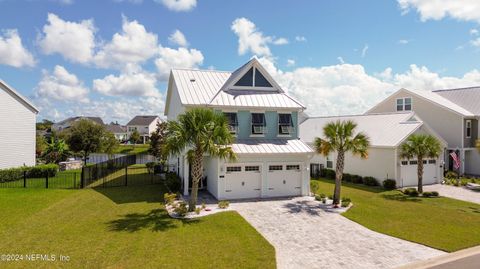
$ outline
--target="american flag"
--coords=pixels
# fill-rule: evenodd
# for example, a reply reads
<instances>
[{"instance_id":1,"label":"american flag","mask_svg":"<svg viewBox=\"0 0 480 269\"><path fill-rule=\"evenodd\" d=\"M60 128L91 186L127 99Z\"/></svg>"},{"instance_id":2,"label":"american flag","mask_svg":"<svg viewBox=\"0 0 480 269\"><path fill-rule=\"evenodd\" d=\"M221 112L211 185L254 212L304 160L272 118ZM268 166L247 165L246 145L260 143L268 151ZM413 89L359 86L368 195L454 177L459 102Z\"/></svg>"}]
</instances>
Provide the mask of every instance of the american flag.
<instances>
[{"instance_id":1,"label":"american flag","mask_svg":"<svg viewBox=\"0 0 480 269\"><path fill-rule=\"evenodd\" d=\"M452 157L454 164L453 162L454 169L459 169L460 167L460 160L458 156L455 152L451 152L450 155Z\"/></svg>"}]
</instances>

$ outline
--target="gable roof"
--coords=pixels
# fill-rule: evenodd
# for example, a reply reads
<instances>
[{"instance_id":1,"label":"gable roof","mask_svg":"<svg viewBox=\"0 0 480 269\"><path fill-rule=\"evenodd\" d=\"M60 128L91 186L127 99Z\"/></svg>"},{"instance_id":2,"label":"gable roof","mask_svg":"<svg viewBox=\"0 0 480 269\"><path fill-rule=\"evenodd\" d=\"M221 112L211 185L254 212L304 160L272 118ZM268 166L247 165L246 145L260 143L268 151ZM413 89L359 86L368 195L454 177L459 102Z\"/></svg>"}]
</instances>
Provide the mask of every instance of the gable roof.
<instances>
[{"instance_id":1,"label":"gable roof","mask_svg":"<svg viewBox=\"0 0 480 269\"><path fill-rule=\"evenodd\" d=\"M474 116L474 114L463 107L455 103L440 95L435 92L423 90L413 90L409 89L401 88L367 111L366 114L370 113L373 110L380 105L390 100L390 98L394 96L400 92L406 92L413 95L428 101L436 105L440 106L460 115L465 116Z\"/></svg>"},{"instance_id":2,"label":"gable roof","mask_svg":"<svg viewBox=\"0 0 480 269\"><path fill-rule=\"evenodd\" d=\"M255 57L248 62L236 70L232 72L209 70L195 70L173 69L170 76L165 109L165 114L168 113L170 99L173 83L177 88L181 103L184 105L202 105L216 107L237 107L260 108L264 107L277 108L284 108L305 109L305 106L293 98L287 95L275 81L261 65ZM243 88L238 86L232 87L232 85L254 66L258 69L267 80L273 87L269 89L250 87Z\"/></svg>"},{"instance_id":3,"label":"gable roof","mask_svg":"<svg viewBox=\"0 0 480 269\"><path fill-rule=\"evenodd\" d=\"M104 125L104 124L103 120L99 117L81 116L77 116L75 117L71 117L54 124L64 124L68 122L71 122L76 121L81 119L85 119L90 120L100 125Z\"/></svg>"},{"instance_id":4,"label":"gable roof","mask_svg":"<svg viewBox=\"0 0 480 269\"><path fill-rule=\"evenodd\" d=\"M39 110L26 98L24 97L13 88L10 86L4 81L0 79L0 89L2 89L12 96L14 98L17 100L34 113L37 114L38 114Z\"/></svg>"},{"instance_id":5,"label":"gable roof","mask_svg":"<svg viewBox=\"0 0 480 269\"><path fill-rule=\"evenodd\" d=\"M370 139L370 145L376 147L396 147L406 139L411 134L422 126L423 122L418 120L413 112L404 112L400 113L367 114L361 115L341 116L329 117L312 117L300 124L299 131L300 139L308 143L312 143L316 137L323 137L323 129L326 124L339 120L351 120L357 123L357 132L364 132Z\"/></svg>"},{"instance_id":6,"label":"gable roof","mask_svg":"<svg viewBox=\"0 0 480 269\"><path fill-rule=\"evenodd\" d=\"M109 124L105 126L106 130L115 134L116 133L126 133L127 129L126 126L124 126L117 124Z\"/></svg>"},{"instance_id":7,"label":"gable roof","mask_svg":"<svg viewBox=\"0 0 480 269\"><path fill-rule=\"evenodd\" d=\"M242 140L238 140L232 144L232 149L235 153L240 154L280 154L284 153L291 154L306 154L314 152L309 146L300 140L296 139L287 140L281 139L246 139Z\"/></svg>"},{"instance_id":8,"label":"gable roof","mask_svg":"<svg viewBox=\"0 0 480 269\"><path fill-rule=\"evenodd\" d=\"M126 124L129 125L149 125L158 118L158 116L152 115L137 115L131 120Z\"/></svg>"},{"instance_id":9,"label":"gable roof","mask_svg":"<svg viewBox=\"0 0 480 269\"><path fill-rule=\"evenodd\" d=\"M432 91L436 94L441 96L446 99L467 110L475 115L480 115L480 87L471 87L467 88L450 89L442 90L438 90Z\"/></svg>"}]
</instances>

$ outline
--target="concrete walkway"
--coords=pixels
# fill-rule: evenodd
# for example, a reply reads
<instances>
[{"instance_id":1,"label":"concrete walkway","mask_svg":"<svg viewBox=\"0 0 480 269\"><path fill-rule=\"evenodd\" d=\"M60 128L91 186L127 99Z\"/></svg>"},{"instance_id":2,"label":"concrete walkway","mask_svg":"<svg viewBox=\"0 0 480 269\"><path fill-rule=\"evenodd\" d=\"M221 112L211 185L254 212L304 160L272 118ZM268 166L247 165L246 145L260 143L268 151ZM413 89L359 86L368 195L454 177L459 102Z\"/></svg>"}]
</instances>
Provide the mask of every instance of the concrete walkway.
<instances>
[{"instance_id":1,"label":"concrete walkway","mask_svg":"<svg viewBox=\"0 0 480 269\"><path fill-rule=\"evenodd\" d=\"M251 202L236 202L231 204L232 209L236 210L268 240L276 249L277 268L289 268L393 268L416 261L427 259L443 254L444 252L372 231L336 213L328 213L318 208L318 203L310 197L301 197L293 199Z\"/></svg>"},{"instance_id":2,"label":"concrete walkway","mask_svg":"<svg viewBox=\"0 0 480 269\"><path fill-rule=\"evenodd\" d=\"M480 264L480 246L479 246L466 249L455 252L442 255L426 260L412 263L402 266L396 269L451 269L455 268L468 269L478 269Z\"/></svg>"},{"instance_id":3,"label":"concrete walkway","mask_svg":"<svg viewBox=\"0 0 480 269\"><path fill-rule=\"evenodd\" d=\"M435 191L439 192L440 196L443 196L461 200L475 203L480 204L480 192L471 190L464 187L458 187L447 185L436 184L432 185L424 186L424 191Z\"/></svg>"}]
</instances>

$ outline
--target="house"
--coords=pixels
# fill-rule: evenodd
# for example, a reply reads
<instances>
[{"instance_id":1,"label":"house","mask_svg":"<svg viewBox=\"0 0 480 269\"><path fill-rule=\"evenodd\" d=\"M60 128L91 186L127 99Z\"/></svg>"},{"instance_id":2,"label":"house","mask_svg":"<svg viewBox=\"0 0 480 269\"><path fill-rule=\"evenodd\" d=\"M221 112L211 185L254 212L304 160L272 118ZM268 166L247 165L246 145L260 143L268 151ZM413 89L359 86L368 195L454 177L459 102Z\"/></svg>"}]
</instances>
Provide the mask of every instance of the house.
<instances>
[{"instance_id":1,"label":"house","mask_svg":"<svg viewBox=\"0 0 480 269\"><path fill-rule=\"evenodd\" d=\"M168 86L165 114L168 120L174 120L191 107L206 107L225 114L229 121L231 133L237 138L232 147L237 156L236 163L205 156L204 167L205 184L209 192L218 199L235 199L269 197L305 195L309 194L309 161L313 153L312 149L298 138L298 116L306 107L288 95L284 91L257 60L254 58L233 72L226 72L211 70L191 70L175 69L171 71ZM185 153L178 156L170 157L168 161L183 180L184 194L188 194L191 185L189 181L190 175L189 164Z\"/></svg>"},{"instance_id":2,"label":"house","mask_svg":"<svg viewBox=\"0 0 480 269\"><path fill-rule=\"evenodd\" d=\"M156 129L156 127L157 123L161 122L160 118L158 116L150 115L138 115L140 116L136 116L131 120L127 123L127 137L130 138L131 134L136 130L140 135L141 140L143 144L147 143L149 140L151 132L152 134Z\"/></svg>"},{"instance_id":3,"label":"house","mask_svg":"<svg viewBox=\"0 0 480 269\"><path fill-rule=\"evenodd\" d=\"M105 126L106 130L114 134L115 138L120 142L123 142L128 140L127 129L127 127L119 124L114 124L112 123Z\"/></svg>"},{"instance_id":4,"label":"house","mask_svg":"<svg viewBox=\"0 0 480 269\"><path fill-rule=\"evenodd\" d=\"M104 124L103 120L99 117L75 116L77 117L70 117L62 121L53 124L52 126L52 130L57 132L65 130L69 128L75 123L83 119L88 120L100 125L104 125Z\"/></svg>"},{"instance_id":5,"label":"house","mask_svg":"<svg viewBox=\"0 0 480 269\"><path fill-rule=\"evenodd\" d=\"M351 120L357 124L357 132L363 132L370 138L370 146L368 149L368 159L362 159L358 156L347 153L345 157L345 163L344 172L351 174L363 176L370 176L376 178L380 184L386 179L392 179L396 180L397 187L413 186L417 186L417 161L412 159L409 160L400 158L400 147L407 138L413 134L430 134L436 136L445 148L447 143L417 116L412 112L396 112L394 113L387 113L363 115L328 117L313 117L309 118L300 125L300 136L301 140L312 146L316 137L323 137L323 127L330 122ZM443 154L438 158L424 160L424 176L423 180L424 184L440 183L443 179ZM322 168L335 169L336 165L336 154L333 153L328 156L317 154L312 158L310 171L314 174Z\"/></svg>"},{"instance_id":6,"label":"house","mask_svg":"<svg viewBox=\"0 0 480 269\"><path fill-rule=\"evenodd\" d=\"M35 155L36 139L36 116L39 111L32 103L7 84L2 80L0 80L0 125L2 129L0 133L0 141L2 141L0 152L0 169L24 166L34 166L36 163Z\"/></svg>"},{"instance_id":7,"label":"house","mask_svg":"<svg viewBox=\"0 0 480 269\"><path fill-rule=\"evenodd\" d=\"M474 147L479 134L478 120L480 116L480 87L467 88L432 91L427 91L404 89L400 89L372 108L366 113L379 113L399 111L413 111L437 133L446 141L448 145L444 155L445 168L449 170L454 170L453 161L450 153L455 152L461 161L460 170L460 174L480 175L480 152Z\"/></svg>"}]
</instances>

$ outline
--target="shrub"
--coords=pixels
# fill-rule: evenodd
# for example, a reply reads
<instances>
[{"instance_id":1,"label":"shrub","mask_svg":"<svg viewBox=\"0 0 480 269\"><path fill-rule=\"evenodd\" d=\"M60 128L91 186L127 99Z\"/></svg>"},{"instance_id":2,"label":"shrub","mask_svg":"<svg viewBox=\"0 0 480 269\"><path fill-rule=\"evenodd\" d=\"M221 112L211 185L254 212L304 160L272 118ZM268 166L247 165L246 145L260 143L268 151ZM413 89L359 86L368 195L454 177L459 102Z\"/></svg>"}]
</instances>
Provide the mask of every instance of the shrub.
<instances>
[{"instance_id":1,"label":"shrub","mask_svg":"<svg viewBox=\"0 0 480 269\"><path fill-rule=\"evenodd\" d=\"M344 208L349 206L351 202L349 201L343 201L342 199L341 203L341 207L345 207Z\"/></svg>"},{"instance_id":2,"label":"shrub","mask_svg":"<svg viewBox=\"0 0 480 269\"><path fill-rule=\"evenodd\" d=\"M18 167L20 168L1 169L0 172L0 183L3 182L5 182L17 180L23 178L23 174L26 169L26 167Z\"/></svg>"},{"instance_id":3,"label":"shrub","mask_svg":"<svg viewBox=\"0 0 480 269\"><path fill-rule=\"evenodd\" d=\"M183 217L187 214L188 210L187 208L187 204L185 202L181 202L179 203L178 203L174 210L174 211L178 216Z\"/></svg>"},{"instance_id":4,"label":"shrub","mask_svg":"<svg viewBox=\"0 0 480 269\"><path fill-rule=\"evenodd\" d=\"M181 180L179 176L175 173L173 172L171 172L166 174L166 184L170 191L175 193L180 191L181 187Z\"/></svg>"},{"instance_id":5,"label":"shrub","mask_svg":"<svg viewBox=\"0 0 480 269\"><path fill-rule=\"evenodd\" d=\"M363 184L367 185L368 186L377 186L379 185L377 180L373 177L364 177L363 180Z\"/></svg>"},{"instance_id":6,"label":"shrub","mask_svg":"<svg viewBox=\"0 0 480 269\"><path fill-rule=\"evenodd\" d=\"M361 176L357 175L353 175L351 176L352 182L353 183L358 184L362 184L363 182L363 178Z\"/></svg>"},{"instance_id":7,"label":"shrub","mask_svg":"<svg viewBox=\"0 0 480 269\"><path fill-rule=\"evenodd\" d=\"M318 195L315 195L315 200L317 201L321 201L323 198Z\"/></svg>"},{"instance_id":8,"label":"shrub","mask_svg":"<svg viewBox=\"0 0 480 269\"><path fill-rule=\"evenodd\" d=\"M164 196L165 203L168 205L172 205L176 198L176 194L174 193L165 193Z\"/></svg>"},{"instance_id":9,"label":"shrub","mask_svg":"<svg viewBox=\"0 0 480 269\"><path fill-rule=\"evenodd\" d=\"M462 186L466 186L469 182L469 180L465 178L461 178L460 181L460 185Z\"/></svg>"},{"instance_id":10,"label":"shrub","mask_svg":"<svg viewBox=\"0 0 480 269\"><path fill-rule=\"evenodd\" d=\"M201 207L202 210L205 210L206 209L206 205L205 202L202 202Z\"/></svg>"},{"instance_id":11,"label":"shrub","mask_svg":"<svg viewBox=\"0 0 480 269\"><path fill-rule=\"evenodd\" d=\"M227 200L222 200L224 201L219 201L218 206L220 209L225 209L229 207L229 201Z\"/></svg>"},{"instance_id":12,"label":"shrub","mask_svg":"<svg viewBox=\"0 0 480 269\"><path fill-rule=\"evenodd\" d=\"M432 191L431 194L433 197L438 197L439 195L440 194L436 191Z\"/></svg>"},{"instance_id":13,"label":"shrub","mask_svg":"<svg viewBox=\"0 0 480 269\"><path fill-rule=\"evenodd\" d=\"M343 197L341 200L342 202L346 201L344 202L351 202L351 199L347 197Z\"/></svg>"},{"instance_id":14,"label":"shrub","mask_svg":"<svg viewBox=\"0 0 480 269\"><path fill-rule=\"evenodd\" d=\"M322 198L326 198L327 196L323 193L321 193L320 196Z\"/></svg>"},{"instance_id":15,"label":"shrub","mask_svg":"<svg viewBox=\"0 0 480 269\"><path fill-rule=\"evenodd\" d=\"M392 179L387 179L383 181L383 187L388 190L392 190L396 188L396 181Z\"/></svg>"},{"instance_id":16,"label":"shrub","mask_svg":"<svg viewBox=\"0 0 480 269\"><path fill-rule=\"evenodd\" d=\"M331 200L333 200L333 195L328 195L328 199Z\"/></svg>"},{"instance_id":17,"label":"shrub","mask_svg":"<svg viewBox=\"0 0 480 269\"><path fill-rule=\"evenodd\" d=\"M327 199L326 198L322 198L321 201L323 204L326 204Z\"/></svg>"},{"instance_id":18,"label":"shrub","mask_svg":"<svg viewBox=\"0 0 480 269\"><path fill-rule=\"evenodd\" d=\"M347 182L351 182L352 180L352 176L350 174L346 173L344 173L342 179L343 181Z\"/></svg>"},{"instance_id":19,"label":"shrub","mask_svg":"<svg viewBox=\"0 0 480 269\"><path fill-rule=\"evenodd\" d=\"M155 173L154 172L154 167L158 164L155 162L147 162L145 165L149 174Z\"/></svg>"},{"instance_id":20,"label":"shrub","mask_svg":"<svg viewBox=\"0 0 480 269\"><path fill-rule=\"evenodd\" d=\"M195 212L198 216L200 214L201 210L201 208L200 207L196 207L195 210Z\"/></svg>"},{"instance_id":21,"label":"shrub","mask_svg":"<svg viewBox=\"0 0 480 269\"><path fill-rule=\"evenodd\" d=\"M324 174L327 179L335 179L336 174L334 170L330 169L325 169L325 174Z\"/></svg>"},{"instance_id":22,"label":"shrub","mask_svg":"<svg viewBox=\"0 0 480 269\"><path fill-rule=\"evenodd\" d=\"M50 177L54 177L56 174L58 170L58 165L54 164L42 164L44 165L39 165L32 167L27 168L27 173L28 177L33 178L39 178L44 177L47 175Z\"/></svg>"},{"instance_id":23,"label":"shrub","mask_svg":"<svg viewBox=\"0 0 480 269\"><path fill-rule=\"evenodd\" d=\"M458 178L458 174L454 171L448 171L445 176L446 178L453 179Z\"/></svg>"},{"instance_id":24,"label":"shrub","mask_svg":"<svg viewBox=\"0 0 480 269\"><path fill-rule=\"evenodd\" d=\"M424 197L431 197L432 195L432 193L430 192L423 192L422 195Z\"/></svg>"},{"instance_id":25,"label":"shrub","mask_svg":"<svg viewBox=\"0 0 480 269\"><path fill-rule=\"evenodd\" d=\"M315 194L318 192L319 188L318 184L313 183L311 186L311 191L314 195Z\"/></svg>"},{"instance_id":26,"label":"shrub","mask_svg":"<svg viewBox=\"0 0 480 269\"><path fill-rule=\"evenodd\" d=\"M415 188L408 188L404 190L403 193L409 196L413 197L417 197L419 193L418 192Z\"/></svg>"}]
</instances>

